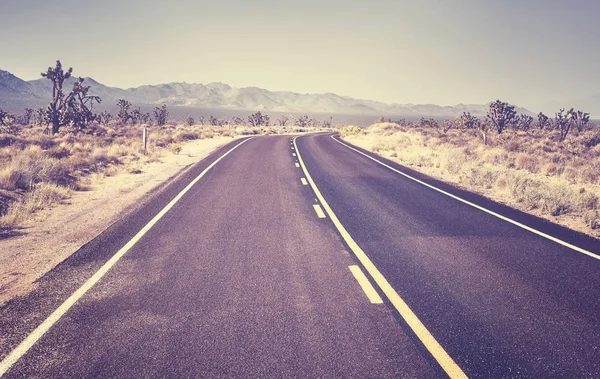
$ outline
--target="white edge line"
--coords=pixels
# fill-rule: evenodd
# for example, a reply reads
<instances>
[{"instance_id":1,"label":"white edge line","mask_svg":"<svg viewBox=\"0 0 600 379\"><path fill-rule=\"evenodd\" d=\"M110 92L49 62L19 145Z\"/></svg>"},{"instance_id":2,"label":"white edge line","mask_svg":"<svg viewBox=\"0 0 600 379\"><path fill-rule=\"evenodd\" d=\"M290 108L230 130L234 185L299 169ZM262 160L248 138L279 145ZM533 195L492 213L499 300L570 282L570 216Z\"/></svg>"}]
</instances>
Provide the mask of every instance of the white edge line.
<instances>
[{"instance_id":1,"label":"white edge line","mask_svg":"<svg viewBox=\"0 0 600 379\"><path fill-rule=\"evenodd\" d=\"M354 240L341 223L326 201L310 175L304 163L296 144L296 137L294 142L300 163L307 179L320 202L344 240L367 271L394 307L419 339L446 373L452 378L467 378L463 371L454 361L432 335L386 279L372 262L366 254Z\"/></svg>"},{"instance_id":2,"label":"white edge line","mask_svg":"<svg viewBox=\"0 0 600 379\"><path fill-rule=\"evenodd\" d=\"M600 255L596 254L547 234L521 223L483 207L468 201L413 177L390 166L360 151L344 143L337 139L332 134L331 138L335 141L344 146L370 159L395 172L403 176L427 187L450 197L456 200L480 210L519 227L533 233L559 244L578 252L589 256L596 259L600 260Z\"/></svg>"},{"instance_id":3,"label":"white edge line","mask_svg":"<svg viewBox=\"0 0 600 379\"><path fill-rule=\"evenodd\" d=\"M375 289L361 269L358 265L347 266L367 297L372 304L382 304L383 302L382 298L378 294Z\"/></svg>"},{"instance_id":4,"label":"white edge line","mask_svg":"<svg viewBox=\"0 0 600 379\"><path fill-rule=\"evenodd\" d=\"M0 377L1 377L55 324L78 300L102 278L157 222L199 181L202 177L220 161L241 145L251 139L252 137L241 142L232 148L212 163L205 169L173 199L127 243L116 253L95 273L80 287L54 311L19 344L14 350L0 362Z\"/></svg>"}]
</instances>

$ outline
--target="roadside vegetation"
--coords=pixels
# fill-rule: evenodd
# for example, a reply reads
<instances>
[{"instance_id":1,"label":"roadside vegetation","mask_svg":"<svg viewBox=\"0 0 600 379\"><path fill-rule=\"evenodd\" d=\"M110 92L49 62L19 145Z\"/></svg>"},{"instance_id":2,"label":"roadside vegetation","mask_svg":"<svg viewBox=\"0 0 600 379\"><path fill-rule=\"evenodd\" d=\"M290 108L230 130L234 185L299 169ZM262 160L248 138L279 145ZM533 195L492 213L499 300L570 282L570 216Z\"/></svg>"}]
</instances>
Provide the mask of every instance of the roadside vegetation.
<instances>
[{"instance_id":1,"label":"roadside vegetation","mask_svg":"<svg viewBox=\"0 0 600 379\"><path fill-rule=\"evenodd\" d=\"M307 116L298 117L284 116L274 122L265 113L255 112L246 119L235 117L229 120L210 116L189 117L185 120L171 120L166 103L156 107L150 112L144 112L123 98L116 103L114 114L108 111L94 112L94 106L102 102L101 98L92 94L82 78L77 79L72 89L66 90L63 86L72 73L72 69L65 70L58 60L55 67L51 67L41 75L52 82L53 94L47 107L38 109L25 109L22 115L16 115L0 110L0 237L32 220L38 212L52 207L68 200L74 191L88 191L101 177L112 176L124 171L134 174L143 172L145 165L158 160L165 154L181 154L183 144L196 140L220 137L293 133L331 127L331 118L321 122ZM145 127L149 133L148 149L143 150L142 135Z\"/></svg>"},{"instance_id":2,"label":"roadside vegetation","mask_svg":"<svg viewBox=\"0 0 600 379\"><path fill-rule=\"evenodd\" d=\"M340 134L347 141L434 177L460 186L511 206L593 236L600 236L600 128L589 121L589 114L573 110L556 112L554 119L540 113L536 119L527 115L517 115L509 104L497 102L491 104L487 117L481 119L466 113L455 120L438 121L425 119L415 122L400 120L395 121L383 119L367 128L348 126L341 129Z\"/></svg>"}]
</instances>

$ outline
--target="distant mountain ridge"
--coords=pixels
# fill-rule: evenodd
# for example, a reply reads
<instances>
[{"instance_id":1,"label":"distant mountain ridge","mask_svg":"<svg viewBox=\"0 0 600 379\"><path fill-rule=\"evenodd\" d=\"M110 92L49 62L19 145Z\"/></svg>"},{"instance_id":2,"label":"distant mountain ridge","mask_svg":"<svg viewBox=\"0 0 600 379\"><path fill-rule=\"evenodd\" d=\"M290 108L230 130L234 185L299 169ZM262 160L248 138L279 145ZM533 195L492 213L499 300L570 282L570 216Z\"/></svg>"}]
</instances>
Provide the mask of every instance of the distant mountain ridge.
<instances>
[{"instance_id":1,"label":"distant mountain ridge","mask_svg":"<svg viewBox=\"0 0 600 379\"><path fill-rule=\"evenodd\" d=\"M85 78L84 83L91 86L90 93L101 97L105 106L115 106L118 99L125 99L135 104L159 105L164 103L168 105L207 109L262 111L293 113L319 113L419 117L455 118L463 112L470 112L481 117L487 110L488 104L460 104L453 106L442 106L431 104L387 104L376 101L350 98L332 93L316 94L303 94L287 91L272 91L256 87L235 88L223 83L211 83L207 84L178 82L155 85L144 85L139 87L124 89L107 86L90 78ZM20 79L6 71L0 70L0 108L21 110L25 107L38 107L47 103L51 96L51 82L44 78L28 81ZM65 84L65 88L71 88L75 78L70 78ZM523 108L517 108L519 113L534 114Z\"/></svg>"}]
</instances>

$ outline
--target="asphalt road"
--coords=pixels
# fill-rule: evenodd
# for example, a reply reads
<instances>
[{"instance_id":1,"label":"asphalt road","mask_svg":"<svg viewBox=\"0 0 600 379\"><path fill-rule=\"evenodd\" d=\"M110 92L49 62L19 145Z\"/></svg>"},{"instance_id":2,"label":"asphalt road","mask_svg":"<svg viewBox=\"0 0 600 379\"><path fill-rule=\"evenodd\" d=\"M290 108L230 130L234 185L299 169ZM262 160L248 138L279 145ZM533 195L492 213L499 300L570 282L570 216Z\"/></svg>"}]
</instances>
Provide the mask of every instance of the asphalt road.
<instances>
[{"instance_id":1,"label":"asphalt road","mask_svg":"<svg viewBox=\"0 0 600 379\"><path fill-rule=\"evenodd\" d=\"M380 287L358 282L349 267L356 266L375 284L375 280L354 253L305 178L307 170L336 217L447 355L469 377L600 377L600 261L553 242L435 191L402 176L321 134L296 138L302 166L289 136L259 137L225 146L169 185L41 279L35 291L0 308L0 361L20 349L23 353L4 375L13 377L444 377L448 372L430 350L431 341L423 339ZM413 173L422 179L501 214L596 253L599 242ZM18 347L42 322L134 237L136 241L114 265L25 350ZM208 167L208 171L174 203L169 203ZM151 222L143 236L135 235Z\"/></svg>"}]
</instances>

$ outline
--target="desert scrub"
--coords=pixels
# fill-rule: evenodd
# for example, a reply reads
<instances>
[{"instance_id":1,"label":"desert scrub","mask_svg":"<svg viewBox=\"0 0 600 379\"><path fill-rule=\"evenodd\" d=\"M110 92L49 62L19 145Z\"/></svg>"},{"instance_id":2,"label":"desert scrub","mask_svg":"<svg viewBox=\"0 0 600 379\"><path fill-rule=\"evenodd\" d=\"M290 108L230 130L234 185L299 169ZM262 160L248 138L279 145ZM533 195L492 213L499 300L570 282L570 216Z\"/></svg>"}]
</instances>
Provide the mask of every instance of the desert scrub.
<instances>
[{"instance_id":1,"label":"desert scrub","mask_svg":"<svg viewBox=\"0 0 600 379\"><path fill-rule=\"evenodd\" d=\"M480 134L474 130L450 129L444 133L442 129L427 128L416 126L401 126L394 123L379 123L363 129L351 127L341 128L340 135L347 141L435 177L450 182L527 212L561 223L564 217L569 227L590 234L599 228L596 216L599 212L600 184L600 142L600 133L592 131L575 133L562 143L555 132L532 131L528 133L506 129L502 135L490 133L487 146L483 145Z\"/></svg>"},{"instance_id":2,"label":"desert scrub","mask_svg":"<svg viewBox=\"0 0 600 379\"><path fill-rule=\"evenodd\" d=\"M32 215L41 210L48 209L69 198L71 190L67 188L51 183L39 183L32 188L32 190L21 196L18 200L14 201L7 206L4 214L0 219L0 227L7 228L18 226L30 219Z\"/></svg>"},{"instance_id":3,"label":"desert scrub","mask_svg":"<svg viewBox=\"0 0 600 379\"><path fill-rule=\"evenodd\" d=\"M361 128L357 126L353 125L351 125L340 128L339 131L341 137L346 137L356 135L360 133L361 132Z\"/></svg>"},{"instance_id":4,"label":"desert scrub","mask_svg":"<svg viewBox=\"0 0 600 379\"><path fill-rule=\"evenodd\" d=\"M169 144L169 149L173 154L178 155L182 150L182 149L181 145L177 144L171 144L170 146Z\"/></svg>"}]
</instances>

